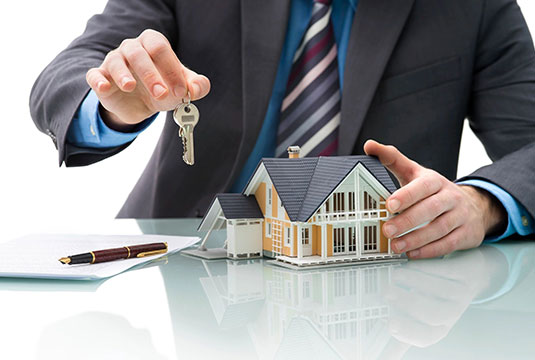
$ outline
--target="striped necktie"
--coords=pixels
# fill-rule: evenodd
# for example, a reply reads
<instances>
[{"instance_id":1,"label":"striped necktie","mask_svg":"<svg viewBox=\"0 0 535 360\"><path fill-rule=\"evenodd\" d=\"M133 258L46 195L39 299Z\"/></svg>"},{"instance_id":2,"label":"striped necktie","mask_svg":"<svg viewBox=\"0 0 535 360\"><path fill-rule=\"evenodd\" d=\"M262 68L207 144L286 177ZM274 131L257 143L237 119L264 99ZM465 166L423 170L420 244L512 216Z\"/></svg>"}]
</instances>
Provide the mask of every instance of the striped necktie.
<instances>
[{"instance_id":1,"label":"striped necktie","mask_svg":"<svg viewBox=\"0 0 535 360\"><path fill-rule=\"evenodd\" d=\"M279 157L285 157L288 146L297 145L301 147L300 156L321 156L336 155L338 146L338 129L340 122L340 106L341 102L337 54L337 50L331 20L331 0L314 0L312 15L306 31L294 57L285 95L282 105L277 137L277 145L275 155Z\"/></svg>"}]
</instances>

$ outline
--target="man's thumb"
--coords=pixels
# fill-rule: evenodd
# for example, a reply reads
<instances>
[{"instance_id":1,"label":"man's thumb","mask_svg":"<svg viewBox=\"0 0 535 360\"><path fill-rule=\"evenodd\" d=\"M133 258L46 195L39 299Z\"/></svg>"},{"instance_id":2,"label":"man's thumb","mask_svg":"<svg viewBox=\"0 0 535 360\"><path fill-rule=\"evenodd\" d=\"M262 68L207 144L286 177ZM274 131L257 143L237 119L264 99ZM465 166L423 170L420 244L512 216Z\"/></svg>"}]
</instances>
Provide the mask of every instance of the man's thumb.
<instances>
[{"instance_id":1,"label":"man's thumb","mask_svg":"<svg viewBox=\"0 0 535 360\"><path fill-rule=\"evenodd\" d=\"M395 147L391 145L386 146L373 140L368 140L364 146L364 150L367 155L378 157L380 161L388 170L394 174L402 186L408 183L416 177L416 173L421 167L420 165L406 157Z\"/></svg>"}]
</instances>

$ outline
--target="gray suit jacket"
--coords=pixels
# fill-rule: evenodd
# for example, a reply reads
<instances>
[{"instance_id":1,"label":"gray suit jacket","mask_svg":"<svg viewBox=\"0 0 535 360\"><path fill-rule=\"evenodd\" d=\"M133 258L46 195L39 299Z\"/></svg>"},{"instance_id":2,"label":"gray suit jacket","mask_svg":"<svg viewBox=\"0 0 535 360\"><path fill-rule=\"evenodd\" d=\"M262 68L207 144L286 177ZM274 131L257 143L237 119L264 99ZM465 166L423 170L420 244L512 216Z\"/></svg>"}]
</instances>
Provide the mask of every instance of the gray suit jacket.
<instances>
[{"instance_id":1,"label":"gray suit jacket","mask_svg":"<svg viewBox=\"0 0 535 360\"><path fill-rule=\"evenodd\" d=\"M366 139L371 138L394 145L411 158L455 180L462 125L466 117L495 163L474 172L471 177L484 179L505 188L535 216L535 55L531 35L515 0L360 0L352 28L347 54L343 93L339 148L340 155L359 154ZM196 145L196 166L187 166L179 159L180 148L176 125L168 115L159 143L143 173L118 216L143 218L199 216L204 213L215 193L226 191L236 179L256 141L268 105L287 26L290 0L110 0L103 13L91 18L84 33L67 47L39 76L32 91L30 103L33 118L38 128L52 137L59 151L59 161L69 166L88 165L125 149L128 145L105 150L77 148L65 142L65 138L70 122L89 89L85 79L86 70L101 64L107 52L119 45L123 39L138 36L144 29L151 28L166 34L182 62L212 80L212 91L206 98L196 102L203 117L195 129Z\"/></svg>"}]
</instances>

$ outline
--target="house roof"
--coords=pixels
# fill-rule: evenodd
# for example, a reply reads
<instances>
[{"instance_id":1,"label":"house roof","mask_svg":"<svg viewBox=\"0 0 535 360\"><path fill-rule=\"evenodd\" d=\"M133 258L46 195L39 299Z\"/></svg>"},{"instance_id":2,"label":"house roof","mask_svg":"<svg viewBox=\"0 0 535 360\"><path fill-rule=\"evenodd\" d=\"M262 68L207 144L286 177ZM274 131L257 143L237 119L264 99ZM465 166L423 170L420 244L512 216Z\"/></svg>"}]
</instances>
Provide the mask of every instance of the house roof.
<instances>
[{"instance_id":1,"label":"house roof","mask_svg":"<svg viewBox=\"0 0 535 360\"><path fill-rule=\"evenodd\" d=\"M217 194L216 198L219 202L223 214L226 219L263 219L263 215L254 196L248 196L241 194L227 193L229 194Z\"/></svg>"},{"instance_id":2,"label":"house roof","mask_svg":"<svg viewBox=\"0 0 535 360\"><path fill-rule=\"evenodd\" d=\"M299 158L294 159L282 158L264 158L262 161L274 185L291 221L297 221L306 222L325 200L355 167L360 163L392 194L397 188L386 169L377 158L368 156L339 156L335 157Z\"/></svg>"}]
</instances>

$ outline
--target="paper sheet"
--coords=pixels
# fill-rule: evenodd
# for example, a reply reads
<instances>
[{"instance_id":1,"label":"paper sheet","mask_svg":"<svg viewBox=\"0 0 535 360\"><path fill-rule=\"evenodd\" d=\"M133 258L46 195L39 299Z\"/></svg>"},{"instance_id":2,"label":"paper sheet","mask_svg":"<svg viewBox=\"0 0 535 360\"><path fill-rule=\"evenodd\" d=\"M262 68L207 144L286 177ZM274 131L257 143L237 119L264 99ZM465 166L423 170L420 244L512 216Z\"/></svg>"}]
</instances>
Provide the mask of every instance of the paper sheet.
<instances>
[{"instance_id":1,"label":"paper sheet","mask_svg":"<svg viewBox=\"0 0 535 360\"><path fill-rule=\"evenodd\" d=\"M200 240L198 237L190 237L155 235L67 235L38 234L30 235L0 244L0 277L14 277L60 279L85 280L92 280L101 279L113 276L125 271L132 267L175 253L194 244ZM59 258L97 250L115 248L131 245L135 245L156 242L168 242L168 253L142 258L129 259L89 265L64 265L59 262Z\"/></svg>"}]
</instances>

